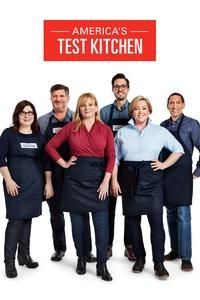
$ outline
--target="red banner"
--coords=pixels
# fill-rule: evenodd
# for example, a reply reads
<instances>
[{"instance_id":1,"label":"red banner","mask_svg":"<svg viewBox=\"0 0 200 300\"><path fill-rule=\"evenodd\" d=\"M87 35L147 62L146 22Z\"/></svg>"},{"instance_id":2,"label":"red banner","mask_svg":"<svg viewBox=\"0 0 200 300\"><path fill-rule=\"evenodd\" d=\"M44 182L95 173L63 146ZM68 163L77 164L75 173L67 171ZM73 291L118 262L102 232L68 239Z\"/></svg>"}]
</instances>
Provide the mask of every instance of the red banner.
<instances>
[{"instance_id":1,"label":"red banner","mask_svg":"<svg viewBox=\"0 0 200 300\"><path fill-rule=\"evenodd\" d=\"M47 61L156 61L156 20L44 20L44 60Z\"/></svg>"}]
</instances>

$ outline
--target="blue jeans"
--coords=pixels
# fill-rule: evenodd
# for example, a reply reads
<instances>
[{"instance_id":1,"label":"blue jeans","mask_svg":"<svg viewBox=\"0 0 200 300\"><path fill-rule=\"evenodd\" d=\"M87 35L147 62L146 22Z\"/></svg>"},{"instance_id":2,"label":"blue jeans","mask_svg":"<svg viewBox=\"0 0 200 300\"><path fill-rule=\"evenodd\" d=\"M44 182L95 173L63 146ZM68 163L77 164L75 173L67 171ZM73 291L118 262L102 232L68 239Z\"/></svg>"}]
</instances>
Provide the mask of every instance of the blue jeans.
<instances>
[{"instance_id":1,"label":"blue jeans","mask_svg":"<svg viewBox=\"0 0 200 300\"><path fill-rule=\"evenodd\" d=\"M177 252L181 259L191 259L192 254L191 239L191 217L190 206L179 206L181 207L173 208L167 207L167 219L170 238L171 249Z\"/></svg>"},{"instance_id":2,"label":"blue jeans","mask_svg":"<svg viewBox=\"0 0 200 300\"><path fill-rule=\"evenodd\" d=\"M97 252L97 262L100 263L106 263L107 259L108 232L108 212L106 211L97 211L92 213L91 212L93 221L95 233L95 237ZM78 257L83 257L88 256L88 255L90 251L88 243L88 238L86 232L86 228L88 220L87 215L88 217L88 214L76 213L70 213L71 222L72 226L72 233L74 242Z\"/></svg>"}]
</instances>

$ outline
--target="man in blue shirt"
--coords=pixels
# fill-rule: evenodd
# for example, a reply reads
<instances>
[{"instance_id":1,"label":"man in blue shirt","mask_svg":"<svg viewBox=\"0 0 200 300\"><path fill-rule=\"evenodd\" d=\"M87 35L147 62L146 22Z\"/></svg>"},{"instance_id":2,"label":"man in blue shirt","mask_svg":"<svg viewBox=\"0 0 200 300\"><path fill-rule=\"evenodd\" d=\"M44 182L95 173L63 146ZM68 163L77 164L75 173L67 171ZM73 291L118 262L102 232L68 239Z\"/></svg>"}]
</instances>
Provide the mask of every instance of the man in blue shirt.
<instances>
[{"instance_id":1,"label":"man in blue shirt","mask_svg":"<svg viewBox=\"0 0 200 300\"><path fill-rule=\"evenodd\" d=\"M105 123L111 127L114 136L120 128L128 124L130 118L129 113L129 103L127 97L129 90L129 81L123 73L118 73L113 77L111 82L112 86L112 90L114 94L115 98L114 102L102 108L100 112L101 120ZM116 202L117 198L110 195L109 200L109 235L108 254L108 258L112 256L112 248L114 236L114 226L115 218ZM124 255L130 260L135 260L135 258L130 240L126 217L125 216L124 229L124 237L125 251Z\"/></svg>"},{"instance_id":2,"label":"man in blue shirt","mask_svg":"<svg viewBox=\"0 0 200 300\"><path fill-rule=\"evenodd\" d=\"M193 269L191 259L192 255L191 234L191 216L190 205L192 204L193 182L193 178L200 177L200 159L197 163L197 167L192 174L192 156L194 147L200 150L200 125L198 121L184 115L183 110L185 106L185 101L183 96L178 93L173 93L168 98L167 107L171 115L169 119L161 123L161 125L169 130L183 146L185 153L185 155L181 157L179 161L169 168L164 171L164 203L167 209L167 217L169 233L170 237L171 251L165 256L165 260L173 260L179 258L182 260L181 269L184 271L192 271ZM170 154L165 151L162 153L163 159Z\"/></svg>"}]
</instances>

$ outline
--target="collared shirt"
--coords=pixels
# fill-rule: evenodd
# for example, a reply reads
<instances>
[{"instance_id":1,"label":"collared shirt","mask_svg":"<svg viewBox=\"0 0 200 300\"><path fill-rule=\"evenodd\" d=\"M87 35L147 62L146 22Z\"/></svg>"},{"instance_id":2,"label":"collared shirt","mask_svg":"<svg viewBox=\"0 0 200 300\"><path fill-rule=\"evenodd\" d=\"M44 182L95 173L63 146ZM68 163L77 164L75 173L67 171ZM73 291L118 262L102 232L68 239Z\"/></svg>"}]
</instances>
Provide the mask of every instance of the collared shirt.
<instances>
[{"instance_id":1,"label":"collared shirt","mask_svg":"<svg viewBox=\"0 0 200 300\"><path fill-rule=\"evenodd\" d=\"M180 130L180 136L184 144L192 156L194 148L195 147L199 152L200 150L200 125L198 121L192 118L185 116L184 117L183 122L182 122ZM161 125L168 129L168 130L173 131L177 130L182 115L175 121L174 121L170 118L162 122ZM196 168L194 172L194 175L198 177L200 176L200 157L197 163Z\"/></svg>"},{"instance_id":2,"label":"collared shirt","mask_svg":"<svg viewBox=\"0 0 200 300\"><path fill-rule=\"evenodd\" d=\"M116 163L119 164L119 161L122 159L126 161L146 161L157 160L161 151L163 147L165 147L172 152L184 153L183 147L167 129L158 125L152 124L149 119L148 124L141 132L135 125L133 119L131 119L128 125L119 130L115 138Z\"/></svg>"},{"instance_id":3,"label":"collared shirt","mask_svg":"<svg viewBox=\"0 0 200 300\"><path fill-rule=\"evenodd\" d=\"M52 111L46 114L41 116L42 117L39 117L38 121L42 135L44 135L49 122L49 120L53 115L52 122L53 123L59 122L60 121L56 119L54 115L54 111L52 109ZM65 118L60 122L64 122L68 123L72 121L74 113L69 109L68 108Z\"/></svg>"},{"instance_id":4,"label":"collared shirt","mask_svg":"<svg viewBox=\"0 0 200 300\"><path fill-rule=\"evenodd\" d=\"M113 114L112 118L115 119L128 119L129 117L129 101L128 103L127 99L125 103L119 110L117 106L117 102L115 99L114 103L108 105L103 107L100 111L100 116L102 121L106 124L108 123L110 115L112 105L114 104Z\"/></svg>"}]
</instances>

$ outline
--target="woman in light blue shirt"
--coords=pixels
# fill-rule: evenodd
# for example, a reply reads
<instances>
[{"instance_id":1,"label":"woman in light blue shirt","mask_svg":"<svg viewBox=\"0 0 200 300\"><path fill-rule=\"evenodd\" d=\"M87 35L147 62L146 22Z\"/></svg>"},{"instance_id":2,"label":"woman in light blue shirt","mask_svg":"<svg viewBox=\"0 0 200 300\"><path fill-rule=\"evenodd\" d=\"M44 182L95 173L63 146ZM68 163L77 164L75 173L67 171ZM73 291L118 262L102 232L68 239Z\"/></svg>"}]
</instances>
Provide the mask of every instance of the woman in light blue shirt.
<instances>
[{"instance_id":1,"label":"woman in light blue shirt","mask_svg":"<svg viewBox=\"0 0 200 300\"><path fill-rule=\"evenodd\" d=\"M136 256L136 261L133 267L133 272L138 273L143 271L145 263L145 258L146 254L143 241L141 226L141 215L147 215L151 230L151 239L154 267L155 274L161 279L166 279L169 275L163 264L164 258L164 247L165 237L163 223L163 201L162 178L162 170L169 167L175 163L184 152L181 145L165 128L151 123L149 116L152 112L152 107L150 101L146 98L142 96L138 96L132 100L129 108L132 118L128 125L119 130L115 138L116 158L116 163L112 178L112 193L116 196L122 192L123 208L124 215L128 217L128 222L130 227L132 242L134 248L134 252ZM163 147L171 151L171 155L163 163L158 160L159 154ZM121 180L120 185L117 181L118 164L122 164Z\"/></svg>"}]
</instances>

